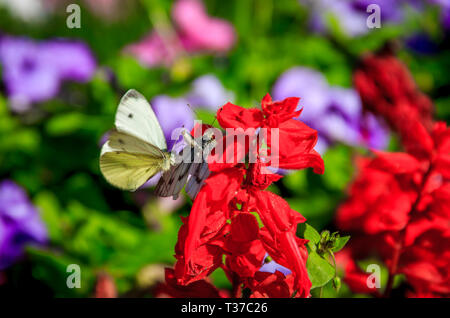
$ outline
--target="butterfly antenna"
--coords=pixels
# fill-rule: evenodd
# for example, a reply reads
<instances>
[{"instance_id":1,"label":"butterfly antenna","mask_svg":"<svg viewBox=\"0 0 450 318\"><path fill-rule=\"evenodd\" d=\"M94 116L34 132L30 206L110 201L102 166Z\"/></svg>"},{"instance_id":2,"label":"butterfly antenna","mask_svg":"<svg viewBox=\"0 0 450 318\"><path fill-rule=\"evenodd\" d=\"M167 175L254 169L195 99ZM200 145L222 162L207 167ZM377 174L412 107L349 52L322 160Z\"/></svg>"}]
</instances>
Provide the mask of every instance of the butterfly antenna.
<instances>
[{"instance_id":1,"label":"butterfly antenna","mask_svg":"<svg viewBox=\"0 0 450 318\"><path fill-rule=\"evenodd\" d=\"M199 117L198 113L193 108L188 102L187 105L196 116ZM210 124L212 127L217 119L216 115L215 117L214 115L214 119L213 122Z\"/></svg>"},{"instance_id":2,"label":"butterfly antenna","mask_svg":"<svg viewBox=\"0 0 450 318\"><path fill-rule=\"evenodd\" d=\"M198 113L197 113L193 107L188 103L187 104L187 105L196 116L199 117Z\"/></svg>"}]
</instances>

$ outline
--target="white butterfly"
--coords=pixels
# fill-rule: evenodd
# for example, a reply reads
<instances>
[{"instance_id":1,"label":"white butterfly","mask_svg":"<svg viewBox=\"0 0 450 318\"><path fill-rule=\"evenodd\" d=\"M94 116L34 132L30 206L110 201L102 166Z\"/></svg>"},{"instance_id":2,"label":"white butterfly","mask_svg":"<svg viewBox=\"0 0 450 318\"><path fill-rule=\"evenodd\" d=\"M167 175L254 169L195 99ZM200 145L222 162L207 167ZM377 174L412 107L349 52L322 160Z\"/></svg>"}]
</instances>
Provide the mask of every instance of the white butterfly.
<instances>
[{"instance_id":1,"label":"white butterfly","mask_svg":"<svg viewBox=\"0 0 450 318\"><path fill-rule=\"evenodd\" d=\"M135 90L131 89L121 99L115 118L115 128L102 148L100 158L100 170L108 182L115 186L124 190L135 191L158 172L162 172L162 176L156 188L156 195L177 197L191 173L191 178L186 189L189 195L194 199L209 173L207 163L202 160L187 160L177 163L174 155L168 152L165 138L160 125L150 105L142 95ZM203 143L199 144L188 134L183 134L188 144L180 154L183 159L197 155L199 146L203 151Z\"/></svg>"}]
</instances>

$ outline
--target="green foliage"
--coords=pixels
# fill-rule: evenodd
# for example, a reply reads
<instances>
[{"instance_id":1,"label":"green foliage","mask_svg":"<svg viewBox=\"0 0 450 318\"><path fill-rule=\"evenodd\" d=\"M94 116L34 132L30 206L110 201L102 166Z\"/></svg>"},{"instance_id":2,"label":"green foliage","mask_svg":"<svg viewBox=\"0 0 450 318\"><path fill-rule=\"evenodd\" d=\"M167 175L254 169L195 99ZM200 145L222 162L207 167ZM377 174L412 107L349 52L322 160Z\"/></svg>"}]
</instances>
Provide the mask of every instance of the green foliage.
<instances>
[{"instance_id":1,"label":"green foliage","mask_svg":"<svg viewBox=\"0 0 450 318\"><path fill-rule=\"evenodd\" d=\"M339 251L346 245L350 238L350 236L345 236L343 237L337 237L335 242L331 250L335 253Z\"/></svg>"},{"instance_id":2,"label":"green foliage","mask_svg":"<svg viewBox=\"0 0 450 318\"><path fill-rule=\"evenodd\" d=\"M79 264L82 270L92 276L103 270L107 270L116 280L119 290L123 292L128 290L133 286L136 273L147 264L156 263L164 263L169 264L173 262L173 250L176 240L176 233L181 223L169 215L162 215L158 220L160 227L159 231L150 232L144 223L130 212L124 211L122 213L108 214L89 209L77 202L71 202L65 207L60 206L57 198L52 193L45 191L36 195L35 204L39 207L42 217L49 229L49 234L53 244L59 247L58 255L48 251L36 252L35 266L44 281L51 281L53 270L61 272L70 264ZM92 278L85 283L90 286L77 292L85 296L93 282ZM60 274L65 277L65 273Z\"/></svg>"},{"instance_id":3,"label":"green foliage","mask_svg":"<svg viewBox=\"0 0 450 318\"><path fill-rule=\"evenodd\" d=\"M309 247L309 250L315 252L317 248L317 246L320 242L321 238L320 234L311 226L307 223L303 223L299 225L300 236L308 240L307 246Z\"/></svg>"},{"instance_id":4,"label":"green foliage","mask_svg":"<svg viewBox=\"0 0 450 318\"><path fill-rule=\"evenodd\" d=\"M352 154L352 150L350 147L342 145L338 145L327 150L323 157L326 169L323 176L323 180L327 188L334 190L341 191L345 189L351 178L353 173Z\"/></svg>"},{"instance_id":5,"label":"green foliage","mask_svg":"<svg viewBox=\"0 0 450 318\"><path fill-rule=\"evenodd\" d=\"M350 238L349 236L340 237L337 232L330 234L330 232L326 230L319 234L314 228L307 223L303 223L299 225L298 231L300 232L300 236L308 240L307 246L308 252L308 257L306 266L312 285L312 289L324 286L331 281L335 289L339 290L341 286L339 277L337 277L337 272L334 254L343 248Z\"/></svg>"},{"instance_id":6,"label":"green foliage","mask_svg":"<svg viewBox=\"0 0 450 318\"><path fill-rule=\"evenodd\" d=\"M58 253L50 251L34 249L29 249L29 256L33 266L32 271L33 277L47 284L51 288L55 295L55 297L84 297L92 292L93 285L96 280L91 268L85 266L81 266L81 273L80 277L81 281L80 288L68 288L66 284L68 275L67 270L67 266L71 264L79 264L78 260L66 255L62 255Z\"/></svg>"},{"instance_id":7,"label":"green foliage","mask_svg":"<svg viewBox=\"0 0 450 318\"><path fill-rule=\"evenodd\" d=\"M306 265L309 277L311 281L312 285L312 289L323 286L331 280L335 275L335 270L333 266L325 259L316 252L310 252L308 256L307 264Z\"/></svg>"}]
</instances>

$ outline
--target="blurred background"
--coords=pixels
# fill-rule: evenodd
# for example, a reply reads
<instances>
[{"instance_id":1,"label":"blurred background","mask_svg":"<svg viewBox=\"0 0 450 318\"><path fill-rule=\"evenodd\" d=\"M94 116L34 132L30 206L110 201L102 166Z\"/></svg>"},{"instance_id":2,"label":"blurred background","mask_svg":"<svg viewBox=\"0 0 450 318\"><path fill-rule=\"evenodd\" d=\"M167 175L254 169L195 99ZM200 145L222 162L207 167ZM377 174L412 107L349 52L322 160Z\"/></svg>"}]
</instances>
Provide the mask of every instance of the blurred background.
<instances>
[{"instance_id":1,"label":"blurred background","mask_svg":"<svg viewBox=\"0 0 450 318\"><path fill-rule=\"evenodd\" d=\"M319 141L316 148L324 157L326 170L324 175L315 175L310 171L284 172L285 177L270 190L280 194L317 229L334 229L333 220L336 208L342 200L354 170L354 157L374 149L397 150L398 142L382 120L361 112L360 96L352 87L352 71L363 53L380 49L388 42L396 44L399 57L410 69L420 89L433 99L437 118L448 122L450 115L450 1L442 0L276 0L177 0L82 0L0 0L0 295L11 295L63 297L124 296L152 296L152 287L164 280L164 266L171 266L181 217L188 215L192 202L186 195L177 200L157 198L151 193L157 177L135 193L121 191L107 184L99 172L100 148L113 124L115 112L120 98L127 89L135 88L149 99L169 141L172 129L182 126L192 127L194 118L213 124L215 111L227 101L246 107L258 107L263 96L269 92L275 100L297 95L304 110L300 119L319 131ZM78 264L81 270L81 288L67 288L68 264ZM369 4L378 4L381 11L381 28L371 28L367 24ZM212 277L214 284L222 288L231 287L222 271L216 271ZM352 296L344 285L339 296Z\"/></svg>"}]
</instances>

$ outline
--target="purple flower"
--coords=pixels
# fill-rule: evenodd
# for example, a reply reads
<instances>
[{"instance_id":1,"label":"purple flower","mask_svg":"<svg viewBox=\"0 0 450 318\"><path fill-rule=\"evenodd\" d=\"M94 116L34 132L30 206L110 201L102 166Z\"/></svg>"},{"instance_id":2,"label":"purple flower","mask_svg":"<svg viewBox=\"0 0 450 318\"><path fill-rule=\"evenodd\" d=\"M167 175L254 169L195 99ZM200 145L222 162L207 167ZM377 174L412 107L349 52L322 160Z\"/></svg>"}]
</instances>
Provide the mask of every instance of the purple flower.
<instances>
[{"instance_id":1,"label":"purple flower","mask_svg":"<svg viewBox=\"0 0 450 318\"><path fill-rule=\"evenodd\" d=\"M84 82L91 78L96 68L96 62L87 46L79 42L72 42L64 40L56 40L40 42L39 43L26 38L5 36L0 39L0 60L3 70L3 78L13 109L17 111L23 111L27 109L31 103L45 101L57 95L62 81L69 80Z\"/></svg>"},{"instance_id":2,"label":"purple flower","mask_svg":"<svg viewBox=\"0 0 450 318\"><path fill-rule=\"evenodd\" d=\"M443 16L442 18L444 27L446 28L444 29L450 30L450 7L448 8L443 12Z\"/></svg>"},{"instance_id":3,"label":"purple flower","mask_svg":"<svg viewBox=\"0 0 450 318\"><path fill-rule=\"evenodd\" d=\"M93 75L96 69L96 62L89 48L83 42L72 42L65 40L54 40L52 41L42 42L40 46L40 52L46 61L52 65L57 71L61 80L71 80L79 82L87 82Z\"/></svg>"},{"instance_id":4,"label":"purple flower","mask_svg":"<svg viewBox=\"0 0 450 318\"><path fill-rule=\"evenodd\" d=\"M13 182L8 180L0 182L0 270L9 266L22 256L26 244L44 244L47 240L47 231L42 221L36 208L32 205L23 189Z\"/></svg>"},{"instance_id":5,"label":"purple flower","mask_svg":"<svg viewBox=\"0 0 450 318\"><path fill-rule=\"evenodd\" d=\"M187 98L191 106L201 108L205 108L210 110L216 112L218 108L228 102L233 101L234 97L234 93L225 89L219 79L215 75L208 74L198 78L192 83L192 87L191 91L187 94Z\"/></svg>"},{"instance_id":6,"label":"purple flower","mask_svg":"<svg viewBox=\"0 0 450 318\"><path fill-rule=\"evenodd\" d=\"M273 87L273 99L280 100L292 96L301 97L300 104L303 109L300 119L319 132L319 138L316 150L323 153L329 145L335 142L342 142L352 146L365 146L377 149L383 149L387 146L388 138L388 132L376 118L369 114L363 115L360 98L355 90L346 88L329 86L324 76L320 73L311 69L302 67L295 67L282 74Z\"/></svg>"},{"instance_id":7,"label":"purple flower","mask_svg":"<svg viewBox=\"0 0 450 318\"><path fill-rule=\"evenodd\" d=\"M151 102L152 107L157 117L162 128L167 142L168 150L171 150L176 142L182 139L180 134L176 140L172 140L172 135L176 130L178 128L184 128L189 131L193 128L194 116L192 111L188 105L189 102L184 98L174 98L164 95L160 95L153 98Z\"/></svg>"},{"instance_id":8,"label":"purple flower","mask_svg":"<svg viewBox=\"0 0 450 318\"><path fill-rule=\"evenodd\" d=\"M310 23L313 30L322 33L326 32L329 25L330 16L338 20L339 25L343 32L350 36L357 36L362 35L370 31L367 25L367 19L370 15L366 12L368 4L376 4L380 6L381 10L381 22L400 23L404 18L403 4L416 1L394 0L350 0L346 1L326 0L299 0L299 2L304 4L311 8L311 18Z\"/></svg>"},{"instance_id":9,"label":"purple flower","mask_svg":"<svg viewBox=\"0 0 450 318\"><path fill-rule=\"evenodd\" d=\"M263 264L261 268L258 270L261 272L265 272L274 273L277 271L278 271L282 273L286 276L291 274L293 272L287 268L277 263L273 260L271 260L271 261L267 263L263 262ZM267 252L264 258L265 260L268 256Z\"/></svg>"}]
</instances>

